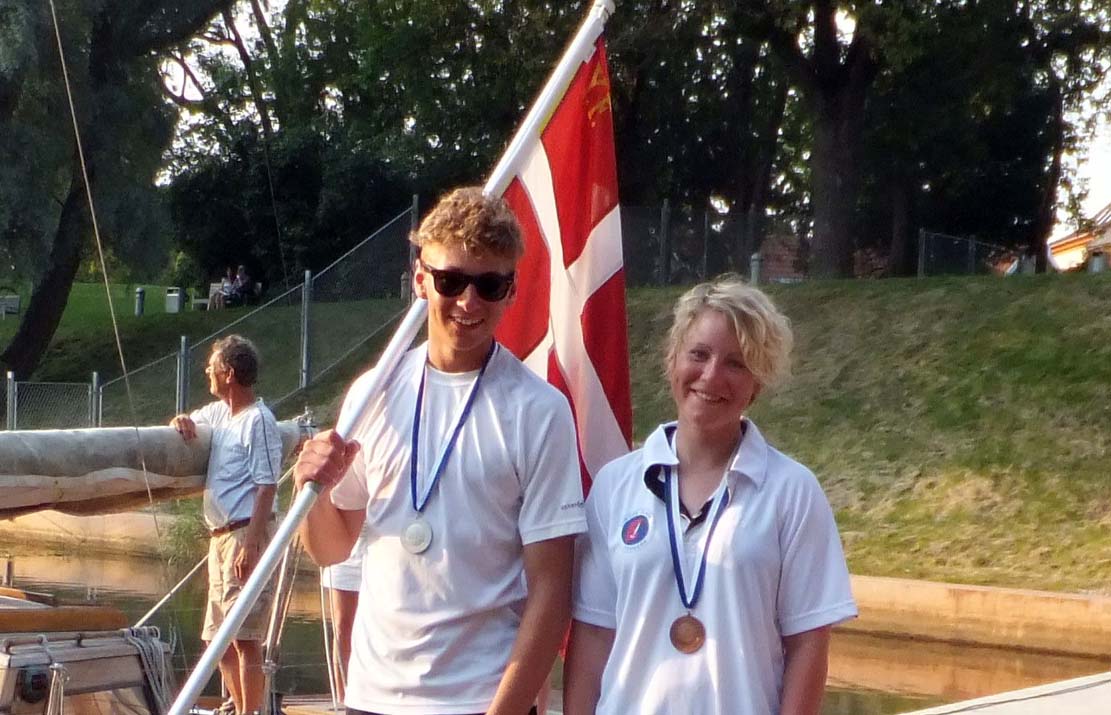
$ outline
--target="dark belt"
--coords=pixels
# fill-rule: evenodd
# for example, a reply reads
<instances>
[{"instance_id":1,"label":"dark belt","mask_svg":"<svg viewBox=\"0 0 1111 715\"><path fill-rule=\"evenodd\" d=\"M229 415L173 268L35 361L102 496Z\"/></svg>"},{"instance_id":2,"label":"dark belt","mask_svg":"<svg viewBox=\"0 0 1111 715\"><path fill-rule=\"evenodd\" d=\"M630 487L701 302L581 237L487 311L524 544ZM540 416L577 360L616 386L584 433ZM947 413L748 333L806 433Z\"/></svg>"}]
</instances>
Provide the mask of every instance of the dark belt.
<instances>
[{"instance_id":1,"label":"dark belt","mask_svg":"<svg viewBox=\"0 0 1111 715\"><path fill-rule=\"evenodd\" d=\"M210 531L210 535L214 537L232 532L247 527L250 523L251 519L249 518L234 520L220 527L215 528ZM275 515L271 514L268 520L273 520Z\"/></svg>"}]
</instances>

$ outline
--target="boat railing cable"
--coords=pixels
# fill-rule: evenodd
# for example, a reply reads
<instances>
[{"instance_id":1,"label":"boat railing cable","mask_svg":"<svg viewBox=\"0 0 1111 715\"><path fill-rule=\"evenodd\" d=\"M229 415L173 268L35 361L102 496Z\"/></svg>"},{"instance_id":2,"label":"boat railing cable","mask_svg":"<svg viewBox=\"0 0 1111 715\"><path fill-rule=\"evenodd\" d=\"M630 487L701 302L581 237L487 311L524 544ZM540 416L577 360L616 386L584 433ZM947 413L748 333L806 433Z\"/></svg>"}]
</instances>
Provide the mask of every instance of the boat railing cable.
<instances>
[{"instance_id":1,"label":"boat railing cable","mask_svg":"<svg viewBox=\"0 0 1111 715\"><path fill-rule=\"evenodd\" d=\"M303 551L299 539L295 537L286 548L281 564L264 645L263 664L264 682L262 715L273 715L275 699L274 678L279 668L280 646L286 621L291 603L295 581Z\"/></svg>"},{"instance_id":2,"label":"boat railing cable","mask_svg":"<svg viewBox=\"0 0 1111 715\"><path fill-rule=\"evenodd\" d=\"M320 569L320 578L318 584L320 600L321 622L325 655L326 669L333 712L338 711L337 688L337 672L336 659L333 655L333 648L338 647L334 642L332 632L335 616L332 599L326 596L326 587L324 586L323 569Z\"/></svg>"}]
</instances>

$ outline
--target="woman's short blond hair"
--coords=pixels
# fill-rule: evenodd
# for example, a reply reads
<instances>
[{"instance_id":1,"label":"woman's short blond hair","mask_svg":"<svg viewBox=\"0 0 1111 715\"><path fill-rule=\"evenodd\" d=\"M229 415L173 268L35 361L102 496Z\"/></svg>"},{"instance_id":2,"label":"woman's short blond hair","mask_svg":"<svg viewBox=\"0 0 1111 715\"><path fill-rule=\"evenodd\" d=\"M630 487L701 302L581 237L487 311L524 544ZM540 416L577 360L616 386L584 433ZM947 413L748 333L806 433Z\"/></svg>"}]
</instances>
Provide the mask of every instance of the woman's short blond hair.
<instances>
[{"instance_id":1,"label":"woman's short blond hair","mask_svg":"<svg viewBox=\"0 0 1111 715\"><path fill-rule=\"evenodd\" d=\"M675 305L673 322L668 334L665 347L665 368L669 372L674 364L681 344L698 316L707 310L715 310L726 316L733 325L745 364L762 387L773 388L781 383L790 373L790 353L794 341L789 319L779 311L765 293L746 283L734 274L726 274L708 282L697 285L682 296Z\"/></svg>"},{"instance_id":2,"label":"woman's short blond hair","mask_svg":"<svg viewBox=\"0 0 1111 715\"><path fill-rule=\"evenodd\" d=\"M410 242L419 249L428 244L438 244L447 247L461 247L466 253L485 254L519 259L524 252L524 244L518 222L503 198L484 195L481 187L470 186L455 189L443 197L422 221L418 229L410 235Z\"/></svg>"}]
</instances>

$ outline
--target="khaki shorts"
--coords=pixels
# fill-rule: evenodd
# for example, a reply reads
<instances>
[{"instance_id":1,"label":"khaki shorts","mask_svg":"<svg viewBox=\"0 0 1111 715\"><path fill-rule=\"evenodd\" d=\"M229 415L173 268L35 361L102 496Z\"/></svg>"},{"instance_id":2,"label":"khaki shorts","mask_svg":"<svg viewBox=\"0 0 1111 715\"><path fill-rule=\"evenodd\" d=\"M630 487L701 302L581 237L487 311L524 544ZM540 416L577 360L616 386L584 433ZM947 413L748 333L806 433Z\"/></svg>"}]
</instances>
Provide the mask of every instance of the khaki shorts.
<instances>
[{"instance_id":1,"label":"khaki shorts","mask_svg":"<svg viewBox=\"0 0 1111 715\"><path fill-rule=\"evenodd\" d=\"M211 641L238 598L245 582L236 579L234 572L234 562L236 551L245 540L247 529L243 528L211 538L208 559L209 588L202 640ZM273 576L267 583L258 600L247 616L236 636L235 640L258 641L265 639L274 593L274 581ZM267 544L272 538L277 527L272 519L267 526Z\"/></svg>"}]
</instances>

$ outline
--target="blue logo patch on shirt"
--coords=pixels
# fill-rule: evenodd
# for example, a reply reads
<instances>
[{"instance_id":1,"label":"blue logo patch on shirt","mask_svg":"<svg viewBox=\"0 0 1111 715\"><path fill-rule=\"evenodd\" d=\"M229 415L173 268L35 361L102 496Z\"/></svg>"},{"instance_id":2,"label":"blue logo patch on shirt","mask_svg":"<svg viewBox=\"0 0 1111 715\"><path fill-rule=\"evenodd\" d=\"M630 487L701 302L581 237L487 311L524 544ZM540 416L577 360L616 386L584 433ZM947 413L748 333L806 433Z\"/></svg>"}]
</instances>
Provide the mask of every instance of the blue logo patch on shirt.
<instances>
[{"instance_id":1,"label":"blue logo patch on shirt","mask_svg":"<svg viewBox=\"0 0 1111 715\"><path fill-rule=\"evenodd\" d=\"M630 546L634 546L640 543L645 539L649 532L649 521L646 515L636 515L625 522L622 528L622 540L625 545Z\"/></svg>"}]
</instances>

